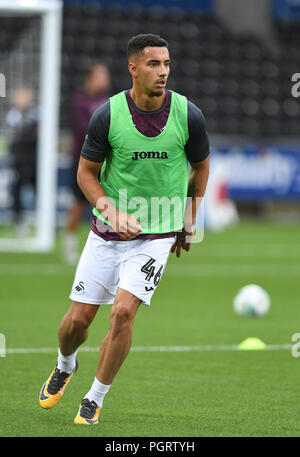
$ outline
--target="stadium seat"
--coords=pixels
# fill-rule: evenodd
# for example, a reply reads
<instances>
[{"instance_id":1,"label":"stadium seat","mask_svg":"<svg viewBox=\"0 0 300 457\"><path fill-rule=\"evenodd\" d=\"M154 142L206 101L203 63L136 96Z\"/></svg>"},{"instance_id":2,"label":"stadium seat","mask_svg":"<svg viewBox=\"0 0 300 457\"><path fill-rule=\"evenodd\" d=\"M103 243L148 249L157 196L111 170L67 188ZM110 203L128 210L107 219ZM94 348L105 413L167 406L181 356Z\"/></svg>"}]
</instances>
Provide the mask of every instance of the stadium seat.
<instances>
[{"instance_id":1,"label":"stadium seat","mask_svg":"<svg viewBox=\"0 0 300 457\"><path fill-rule=\"evenodd\" d=\"M132 3L125 9L115 3L109 6L95 3L87 5L75 5L69 4L64 7L62 73L61 123L63 128L67 121L67 112L71 94L79 80L83 63L89 59L102 60L112 68L112 93L116 92L130 86L126 57L126 43L131 36L138 33L159 33L167 39L172 53L171 75L169 81L169 87L184 94L202 109L210 132L234 134L249 133L263 137L273 135L282 136L299 134L299 105L290 95L290 75L299 71L297 67L300 37L300 25L287 26L281 23L274 25L279 44L277 53L273 55L263 41L248 35L237 38L216 18L197 13L189 13L179 8L165 8L159 5L143 10L140 5ZM7 44L6 29L0 27L0 47Z\"/></svg>"}]
</instances>

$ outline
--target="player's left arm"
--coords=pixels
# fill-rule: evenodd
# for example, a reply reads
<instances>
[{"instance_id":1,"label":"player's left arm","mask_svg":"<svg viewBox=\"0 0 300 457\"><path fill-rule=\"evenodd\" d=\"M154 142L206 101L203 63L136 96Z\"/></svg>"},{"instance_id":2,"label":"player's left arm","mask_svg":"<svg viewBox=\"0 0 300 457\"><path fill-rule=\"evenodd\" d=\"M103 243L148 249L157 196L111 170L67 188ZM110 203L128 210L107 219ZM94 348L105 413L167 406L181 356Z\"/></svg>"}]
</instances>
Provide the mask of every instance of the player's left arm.
<instances>
[{"instance_id":1,"label":"player's left arm","mask_svg":"<svg viewBox=\"0 0 300 457\"><path fill-rule=\"evenodd\" d=\"M194 228L197 212L205 194L209 173L209 155L203 161L191 163L191 170L189 178L188 193L188 197L185 211L184 222L184 226L181 232L178 233L176 241L171 250L173 254L176 250L176 256L180 257L182 249L189 252L191 245L192 237L194 233Z\"/></svg>"},{"instance_id":2,"label":"player's left arm","mask_svg":"<svg viewBox=\"0 0 300 457\"><path fill-rule=\"evenodd\" d=\"M188 190L188 197L185 213L184 223L184 227L187 232L192 232L195 224L196 217L198 209L201 204L205 194L209 173L209 154L203 161L199 162L190 162L191 168L189 179Z\"/></svg>"},{"instance_id":3,"label":"player's left arm","mask_svg":"<svg viewBox=\"0 0 300 457\"><path fill-rule=\"evenodd\" d=\"M176 241L171 250L174 254L176 250L176 256L180 258L181 250L189 251L193 234L193 227L195 223L197 212L205 194L209 173L209 142L203 115L200 109L189 101L188 103L189 138L185 146L185 150L191 167L189 178L187 200L184 219L184 226L181 232L178 233Z\"/></svg>"}]
</instances>

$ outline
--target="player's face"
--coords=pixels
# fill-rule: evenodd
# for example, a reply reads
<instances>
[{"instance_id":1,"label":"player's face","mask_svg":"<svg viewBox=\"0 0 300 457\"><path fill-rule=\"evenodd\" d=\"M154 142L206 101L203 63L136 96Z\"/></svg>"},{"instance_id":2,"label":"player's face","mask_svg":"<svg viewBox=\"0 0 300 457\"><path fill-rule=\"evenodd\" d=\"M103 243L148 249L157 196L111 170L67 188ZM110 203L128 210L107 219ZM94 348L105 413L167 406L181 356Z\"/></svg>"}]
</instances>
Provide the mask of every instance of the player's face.
<instances>
[{"instance_id":1,"label":"player's face","mask_svg":"<svg viewBox=\"0 0 300 457\"><path fill-rule=\"evenodd\" d=\"M164 94L164 89L166 85L170 70L170 58L168 49L165 47L151 47L149 46L144 48L143 53L136 57L133 62L129 62L129 68L133 77L135 78L136 82L144 92L150 96L156 96L158 97Z\"/></svg>"}]
</instances>

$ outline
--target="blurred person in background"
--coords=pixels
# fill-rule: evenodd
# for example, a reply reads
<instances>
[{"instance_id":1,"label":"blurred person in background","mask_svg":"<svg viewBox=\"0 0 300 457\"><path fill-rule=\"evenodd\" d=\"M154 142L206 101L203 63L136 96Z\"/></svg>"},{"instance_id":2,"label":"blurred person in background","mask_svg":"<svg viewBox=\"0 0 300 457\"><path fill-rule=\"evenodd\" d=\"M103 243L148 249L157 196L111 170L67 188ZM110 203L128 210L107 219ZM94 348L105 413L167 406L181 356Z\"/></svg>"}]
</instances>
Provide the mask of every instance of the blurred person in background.
<instances>
[{"instance_id":1,"label":"blurred person in background","mask_svg":"<svg viewBox=\"0 0 300 457\"><path fill-rule=\"evenodd\" d=\"M77 231L87 203L87 200L77 184L77 169L81 151L85 138L89 121L91 116L96 109L108 100L108 95L110 87L110 77L108 68L104 65L99 63L90 63L86 68L84 75L84 85L83 89L79 89L74 95L73 111L72 116L72 161L71 184L75 202L69 211L64 242L64 256L66 261L73 264L78 260L79 254Z\"/></svg>"},{"instance_id":2,"label":"blurred person in background","mask_svg":"<svg viewBox=\"0 0 300 457\"><path fill-rule=\"evenodd\" d=\"M36 172L37 150L38 122L38 107L34 105L32 89L26 87L18 87L14 89L12 97L12 107L7 113L6 118L6 122L11 131L11 138L9 142L9 149L12 156L12 165L14 172L14 181L12 193L13 201L13 221L15 225L16 233L20 236L24 236L27 232L29 228L23 212L22 203L22 192L25 186L29 185L32 189L34 194L36 193Z\"/></svg>"}]
</instances>

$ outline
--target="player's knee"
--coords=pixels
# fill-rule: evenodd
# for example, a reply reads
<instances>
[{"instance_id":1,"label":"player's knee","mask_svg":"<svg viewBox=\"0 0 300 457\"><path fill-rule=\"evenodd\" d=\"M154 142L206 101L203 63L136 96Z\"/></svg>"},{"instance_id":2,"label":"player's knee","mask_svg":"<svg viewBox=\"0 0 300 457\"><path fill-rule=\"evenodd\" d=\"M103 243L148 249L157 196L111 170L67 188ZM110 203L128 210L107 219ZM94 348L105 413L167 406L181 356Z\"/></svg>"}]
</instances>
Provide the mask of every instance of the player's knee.
<instances>
[{"instance_id":1,"label":"player's knee","mask_svg":"<svg viewBox=\"0 0 300 457\"><path fill-rule=\"evenodd\" d=\"M111 327L113 330L118 332L126 330L130 328L131 328L133 322L133 318L132 314L128 308L129 307L127 307L123 305L120 305L112 307L111 314Z\"/></svg>"},{"instance_id":2,"label":"player's knee","mask_svg":"<svg viewBox=\"0 0 300 457\"><path fill-rule=\"evenodd\" d=\"M73 313L69 316L69 325L70 333L78 333L87 330L90 324L90 322L89 318L85 314Z\"/></svg>"},{"instance_id":3,"label":"player's knee","mask_svg":"<svg viewBox=\"0 0 300 457\"><path fill-rule=\"evenodd\" d=\"M78 303L73 302L68 311L63 318L61 323L61 327L63 327L69 334L80 333L86 331L90 325L94 317L97 310L95 307L91 306L82 305Z\"/></svg>"}]
</instances>

